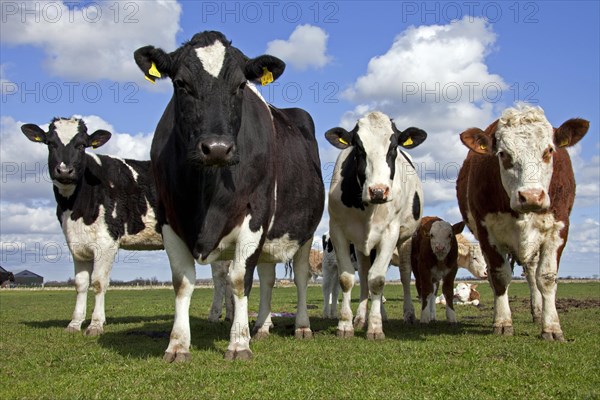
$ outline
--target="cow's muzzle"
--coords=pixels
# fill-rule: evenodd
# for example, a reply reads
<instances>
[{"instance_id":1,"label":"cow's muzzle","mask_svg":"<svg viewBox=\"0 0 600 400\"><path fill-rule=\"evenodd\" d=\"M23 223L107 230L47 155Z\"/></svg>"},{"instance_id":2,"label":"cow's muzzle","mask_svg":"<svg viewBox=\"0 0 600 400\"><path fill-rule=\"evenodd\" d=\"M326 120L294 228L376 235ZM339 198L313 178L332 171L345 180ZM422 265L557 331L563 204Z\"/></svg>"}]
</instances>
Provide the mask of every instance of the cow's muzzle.
<instances>
[{"instance_id":1,"label":"cow's muzzle","mask_svg":"<svg viewBox=\"0 0 600 400\"><path fill-rule=\"evenodd\" d=\"M75 172L75 168L71 166L68 166L62 163L54 168L52 179L64 184L70 184L76 181L77 179Z\"/></svg>"},{"instance_id":2,"label":"cow's muzzle","mask_svg":"<svg viewBox=\"0 0 600 400\"><path fill-rule=\"evenodd\" d=\"M517 205L518 211L523 212L538 212L546 210L548 206L546 199L547 198L545 190L540 189L527 189L529 190L517 191Z\"/></svg>"},{"instance_id":3,"label":"cow's muzzle","mask_svg":"<svg viewBox=\"0 0 600 400\"><path fill-rule=\"evenodd\" d=\"M229 140L217 138L218 139L209 139L202 141L198 144L197 151L198 159L200 163L206 166L228 166L236 164L238 161L236 147L234 142Z\"/></svg>"},{"instance_id":4,"label":"cow's muzzle","mask_svg":"<svg viewBox=\"0 0 600 400\"><path fill-rule=\"evenodd\" d=\"M368 188L369 201L373 204L380 204L384 203L388 201L389 193L389 187L382 185L375 185Z\"/></svg>"}]
</instances>

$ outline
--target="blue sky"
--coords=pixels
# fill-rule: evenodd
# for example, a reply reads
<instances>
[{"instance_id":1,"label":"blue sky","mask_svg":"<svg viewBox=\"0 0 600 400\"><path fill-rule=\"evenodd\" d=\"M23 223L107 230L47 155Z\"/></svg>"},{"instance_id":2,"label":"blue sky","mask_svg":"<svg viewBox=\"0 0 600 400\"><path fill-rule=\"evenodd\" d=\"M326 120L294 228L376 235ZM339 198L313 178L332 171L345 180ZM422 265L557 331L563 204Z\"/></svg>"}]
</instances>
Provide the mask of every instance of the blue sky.
<instances>
[{"instance_id":1,"label":"blue sky","mask_svg":"<svg viewBox=\"0 0 600 400\"><path fill-rule=\"evenodd\" d=\"M387 1L226 2L108 1L89 2L1 1L0 83L2 180L0 190L0 265L10 270L30 269L50 280L68 278L73 275L71 261L54 212L51 184L45 171L46 148L27 141L18 128L23 123L47 124L54 116L83 115L91 129L110 129L114 138L96 152L147 160L153 131L171 94L170 82L148 83L133 61L132 52L148 43L169 51L202 30L220 30L249 57L271 52L287 62L287 70L277 82L260 89L264 97L278 107L301 107L310 112L315 121L326 185L338 152L323 140L324 131L335 126L351 127L362 113L380 108L404 127L412 125L427 129L430 138L412 153L424 182L426 215L438 215L454 223L460 218L454 194L454 178L467 151L457 138L461 131L474 125L484 128L516 100L541 105L554 127L575 116L591 120L590 132L571 152L578 186L569 239L559 275L592 276L600 273L600 149L598 126L600 119L600 11L598 2L399 2ZM171 279L165 252L121 252L113 270L112 279L150 278ZM210 277L209 268L198 267L198 277ZM327 231L327 214L315 235ZM387 275L395 280L400 276L394 267Z\"/></svg>"}]
</instances>

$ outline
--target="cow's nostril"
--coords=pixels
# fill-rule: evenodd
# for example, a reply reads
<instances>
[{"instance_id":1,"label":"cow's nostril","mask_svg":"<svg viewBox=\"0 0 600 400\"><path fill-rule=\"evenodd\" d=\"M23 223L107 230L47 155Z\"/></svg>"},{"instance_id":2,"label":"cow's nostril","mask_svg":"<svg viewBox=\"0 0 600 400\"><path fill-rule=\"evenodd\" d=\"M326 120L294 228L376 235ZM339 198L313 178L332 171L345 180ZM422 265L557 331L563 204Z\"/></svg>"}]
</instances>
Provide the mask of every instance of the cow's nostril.
<instances>
[{"instance_id":1,"label":"cow's nostril","mask_svg":"<svg viewBox=\"0 0 600 400\"><path fill-rule=\"evenodd\" d=\"M201 143L201 150L204 155L209 155L211 151L209 146L203 143L202 145Z\"/></svg>"}]
</instances>

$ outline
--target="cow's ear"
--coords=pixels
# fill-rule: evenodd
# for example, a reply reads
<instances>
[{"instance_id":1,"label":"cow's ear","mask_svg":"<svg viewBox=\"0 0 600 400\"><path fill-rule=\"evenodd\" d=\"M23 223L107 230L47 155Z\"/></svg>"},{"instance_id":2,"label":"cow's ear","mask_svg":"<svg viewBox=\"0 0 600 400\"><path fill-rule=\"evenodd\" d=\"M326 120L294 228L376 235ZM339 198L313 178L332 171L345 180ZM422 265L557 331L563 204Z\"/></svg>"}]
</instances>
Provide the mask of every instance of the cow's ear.
<instances>
[{"instance_id":1,"label":"cow's ear","mask_svg":"<svg viewBox=\"0 0 600 400\"><path fill-rule=\"evenodd\" d=\"M477 153L491 155L493 151L493 142L492 138L479 128L471 128L460 134L460 138L463 144L470 149Z\"/></svg>"},{"instance_id":2,"label":"cow's ear","mask_svg":"<svg viewBox=\"0 0 600 400\"><path fill-rule=\"evenodd\" d=\"M152 83L154 83L157 78L159 79L164 78L170 75L171 63L170 55L160 49L153 46L147 46L137 49L134 53L134 58L136 63L143 73L146 79Z\"/></svg>"},{"instance_id":3,"label":"cow's ear","mask_svg":"<svg viewBox=\"0 0 600 400\"><path fill-rule=\"evenodd\" d=\"M407 128L406 130L401 132L396 128L394 122L392 124L397 136L398 144L400 146L407 149L411 149L416 147L423 143L427 137L427 133L423 130L418 128L412 127Z\"/></svg>"},{"instance_id":4,"label":"cow's ear","mask_svg":"<svg viewBox=\"0 0 600 400\"><path fill-rule=\"evenodd\" d=\"M330 143L335 147L339 149L345 149L352 146L353 138L353 132L349 132L344 129L340 127L336 127L329 130L324 134L329 143Z\"/></svg>"},{"instance_id":5,"label":"cow's ear","mask_svg":"<svg viewBox=\"0 0 600 400\"><path fill-rule=\"evenodd\" d=\"M25 124L21 126L21 129L24 134L30 141L38 143L42 143L47 144L46 134L42 128L37 125L33 124Z\"/></svg>"},{"instance_id":6,"label":"cow's ear","mask_svg":"<svg viewBox=\"0 0 600 400\"><path fill-rule=\"evenodd\" d=\"M465 226L465 222L463 221L460 222L453 225L452 226L452 231L454 235L458 235L459 234L463 231Z\"/></svg>"},{"instance_id":7,"label":"cow's ear","mask_svg":"<svg viewBox=\"0 0 600 400\"><path fill-rule=\"evenodd\" d=\"M559 128L555 128L554 133L554 142L557 147L569 147L575 145L587 132L589 128L589 121L583 119L575 118L574 119L570 119L562 124Z\"/></svg>"},{"instance_id":8,"label":"cow's ear","mask_svg":"<svg viewBox=\"0 0 600 400\"><path fill-rule=\"evenodd\" d=\"M278 58L270 55L263 55L256 58L247 60L244 72L247 80L262 84L264 86L279 78L285 70L285 63Z\"/></svg>"},{"instance_id":9,"label":"cow's ear","mask_svg":"<svg viewBox=\"0 0 600 400\"><path fill-rule=\"evenodd\" d=\"M96 130L93 134L89 135L88 140L88 147L92 147L94 149L100 147L106 143L111 137L111 133L105 130Z\"/></svg>"}]
</instances>

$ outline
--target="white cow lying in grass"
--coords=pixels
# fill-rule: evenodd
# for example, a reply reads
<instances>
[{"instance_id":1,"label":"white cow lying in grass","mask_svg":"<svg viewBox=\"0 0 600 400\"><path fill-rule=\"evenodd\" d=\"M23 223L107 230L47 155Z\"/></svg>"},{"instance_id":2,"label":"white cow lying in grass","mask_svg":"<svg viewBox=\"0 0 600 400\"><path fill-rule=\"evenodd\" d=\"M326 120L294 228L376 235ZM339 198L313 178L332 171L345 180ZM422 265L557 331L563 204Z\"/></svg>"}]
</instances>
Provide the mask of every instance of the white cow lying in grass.
<instances>
[{"instance_id":1,"label":"white cow lying in grass","mask_svg":"<svg viewBox=\"0 0 600 400\"><path fill-rule=\"evenodd\" d=\"M471 305L478 306L480 303L480 293L476 289L478 285L468 283L460 282L454 289L453 304L466 305ZM436 298L435 304L446 304L446 300L443 294Z\"/></svg>"}]
</instances>

